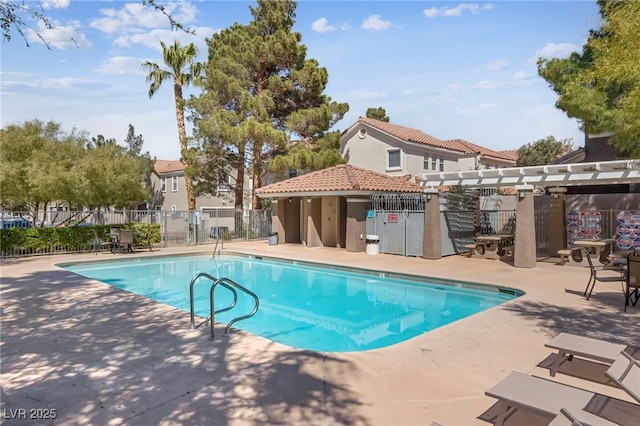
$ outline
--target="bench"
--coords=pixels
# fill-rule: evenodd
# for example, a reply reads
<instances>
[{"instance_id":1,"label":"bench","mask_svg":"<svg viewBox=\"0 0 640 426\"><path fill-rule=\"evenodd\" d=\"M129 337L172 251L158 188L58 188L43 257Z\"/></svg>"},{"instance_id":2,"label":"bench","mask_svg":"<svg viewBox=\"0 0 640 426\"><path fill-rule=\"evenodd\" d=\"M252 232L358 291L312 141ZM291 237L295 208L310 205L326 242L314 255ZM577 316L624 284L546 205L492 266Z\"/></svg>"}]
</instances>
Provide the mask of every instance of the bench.
<instances>
[{"instance_id":1,"label":"bench","mask_svg":"<svg viewBox=\"0 0 640 426\"><path fill-rule=\"evenodd\" d=\"M466 252L467 257L472 257L475 251L476 252L482 256L485 252L485 248L484 244L480 243L469 243L471 244L466 244L465 246L468 250L467 254Z\"/></svg>"},{"instance_id":2,"label":"bench","mask_svg":"<svg viewBox=\"0 0 640 426\"><path fill-rule=\"evenodd\" d=\"M514 250L515 246L513 245L508 245L501 247L502 255L503 258L509 257L513 258L514 256Z\"/></svg>"},{"instance_id":3,"label":"bench","mask_svg":"<svg viewBox=\"0 0 640 426\"><path fill-rule=\"evenodd\" d=\"M580 247L573 247L575 248L562 249L557 251L558 256L559 254L560 260L560 265L564 265L572 256L574 251L580 251Z\"/></svg>"}]
</instances>

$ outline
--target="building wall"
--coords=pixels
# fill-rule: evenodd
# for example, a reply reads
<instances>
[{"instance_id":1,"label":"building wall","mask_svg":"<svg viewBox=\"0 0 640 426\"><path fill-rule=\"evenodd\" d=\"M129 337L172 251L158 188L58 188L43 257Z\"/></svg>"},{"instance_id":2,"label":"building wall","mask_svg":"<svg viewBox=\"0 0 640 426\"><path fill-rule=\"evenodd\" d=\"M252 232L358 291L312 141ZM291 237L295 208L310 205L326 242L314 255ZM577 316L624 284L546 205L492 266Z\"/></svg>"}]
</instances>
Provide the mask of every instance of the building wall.
<instances>
[{"instance_id":1,"label":"building wall","mask_svg":"<svg viewBox=\"0 0 640 426\"><path fill-rule=\"evenodd\" d=\"M179 211L184 211L188 210L188 206L186 190L184 173L180 171L178 172L172 172L160 175L153 173L151 176L151 184L153 195L149 208L153 210L160 208L164 210L170 211L174 210ZM233 191L219 192L219 196L205 195L196 198L196 209L200 211L211 208L234 208L234 195ZM166 179L166 190L161 192L161 178L163 175ZM172 187L172 180L173 176L177 176L177 189L175 192Z\"/></svg>"},{"instance_id":2,"label":"building wall","mask_svg":"<svg viewBox=\"0 0 640 426\"><path fill-rule=\"evenodd\" d=\"M417 144L409 144L385 134L375 129L361 124L350 137L346 137L341 142L341 155L346 159L348 164L393 176L402 176L409 175L413 177L429 172L440 171L439 163L436 170L431 170L431 163L428 163L429 170L425 170L425 156L444 161L444 171L458 171L458 159L460 153ZM389 149L401 149L401 167L397 169L387 169L387 153ZM366 135L361 134L359 129L366 129Z\"/></svg>"},{"instance_id":3,"label":"building wall","mask_svg":"<svg viewBox=\"0 0 640 426\"><path fill-rule=\"evenodd\" d=\"M477 154L464 154L458 151L454 151L416 143L407 143L360 122L353 130L343 136L340 149L341 155L346 159L348 164L393 176L400 176L411 175L412 180L419 175L426 173L474 170L478 168L489 168L512 167L513 163L506 160L502 162L498 160L482 157L478 166ZM387 153L389 149L401 149L401 167L397 169L387 169ZM433 167L434 159L436 167ZM425 156L427 160L425 165Z\"/></svg>"}]
</instances>

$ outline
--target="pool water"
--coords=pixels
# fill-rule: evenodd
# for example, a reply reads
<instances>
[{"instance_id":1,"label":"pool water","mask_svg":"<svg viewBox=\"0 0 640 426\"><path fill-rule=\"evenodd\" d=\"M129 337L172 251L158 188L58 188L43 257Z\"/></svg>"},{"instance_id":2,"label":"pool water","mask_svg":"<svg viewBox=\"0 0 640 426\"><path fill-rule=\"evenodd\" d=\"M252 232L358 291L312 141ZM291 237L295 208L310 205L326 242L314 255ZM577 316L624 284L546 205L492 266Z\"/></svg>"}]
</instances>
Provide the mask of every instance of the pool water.
<instances>
[{"instance_id":1,"label":"pool water","mask_svg":"<svg viewBox=\"0 0 640 426\"><path fill-rule=\"evenodd\" d=\"M235 323L235 327L296 348L332 352L362 351L389 346L498 305L521 295L518 290L468 283L431 279L427 282L413 280L387 273L368 273L321 267L289 261L226 255L212 259L210 255L193 255L176 257L152 257L106 262L93 262L58 265L70 271L164 303L185 311L185 327L189 327L189 283L196 274L204 272L218 278L227 277L257 294L261 304L255 316ZM195 313L203 318L209 316L209 290L212 282L201 277L194 285ZM251 297L238 291L238 302L234 310L215 315L216 321L227 323L233 318L249 313L254 305ZM227 307L232 301L231 292L218 285L215 291L215 309Z\"/></svg>"}]
</instances>

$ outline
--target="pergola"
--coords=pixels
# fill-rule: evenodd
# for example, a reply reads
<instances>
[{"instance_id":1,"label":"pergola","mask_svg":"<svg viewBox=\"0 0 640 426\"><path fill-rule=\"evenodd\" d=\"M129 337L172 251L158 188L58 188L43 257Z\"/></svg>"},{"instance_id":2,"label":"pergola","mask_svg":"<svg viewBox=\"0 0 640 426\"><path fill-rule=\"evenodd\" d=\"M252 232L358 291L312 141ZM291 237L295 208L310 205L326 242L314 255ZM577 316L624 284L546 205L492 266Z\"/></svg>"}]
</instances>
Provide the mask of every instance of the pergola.
<instances>
[{"instance_id":1,"label":"pergola","mask_svg":"<svg viewBox=\"0 0 640 426\"><path fill-rule=\"evenodd\" d=\"M424 174L416 178L423 188L434 188L440 186L453 186L458 185L476 187L494 187L528 185L533 185L546 187L553 186L561 187L566 186L604 184L623 184L640 183L640 160L618 160L613 161L537 166L505 168L433 173Z\"/></svg>"},{"instance_id":2,"label":"pergola","mask_svg":"<svg viewBox=\"0 0 640 426\"><path fill-rule=\"evenodd\" d=\"M534 268L536 264L536 255L533 192L534 187L557 187L550 189L554 192L562 192L561 187L586 185L639 184L640 180L640 159L609 161L507 168L431 173L415 177L427 194L426 215L430 214L434 217L439 208L438 192L437 187L443 186L490 187L514 187L518 192L516 211L517 218L516 235L517 246L514 257L514 267ZM433 235L433 246L440 239L440 229L432 228L428 231ZM437 258L437 249L431 251L431 258ZM430 253L426 247L425 253Z\"/></svg>"}]
</instances>

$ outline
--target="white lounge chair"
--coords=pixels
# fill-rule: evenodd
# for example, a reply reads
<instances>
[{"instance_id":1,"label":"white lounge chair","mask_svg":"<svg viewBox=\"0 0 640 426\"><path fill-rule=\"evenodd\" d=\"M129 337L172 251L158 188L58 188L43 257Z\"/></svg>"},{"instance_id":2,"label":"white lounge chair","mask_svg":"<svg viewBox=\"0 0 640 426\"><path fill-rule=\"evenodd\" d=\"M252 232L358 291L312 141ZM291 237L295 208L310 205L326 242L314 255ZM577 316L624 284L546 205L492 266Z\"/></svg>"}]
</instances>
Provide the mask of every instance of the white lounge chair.
<instances>
[{"instance_id":1,"label":"white lounge chair","mask_svg":"<svg viewBox=\"0 0 640 426\"><path fill-rule=\"evenodd\" d=\"M585 420L579 419L573 414L564 408L562 408L559 413L547 426L597 426L599 425L587 423ZM598 423L602 419L598 418Z\"/></svg>"},{"instance_id":2,"label":"white lounge chair","mask_svg":"<svg viewBox=\"0 0 640 426\"><path fill-rule=\"evenodd\" d=\"M626 424L632 420L640 418L640 405L634 404L614 398L549 380L527 375L522 373L512 372L508 376L485 393L488 396L498 399L498 415L494 424L498 426L502 426L511 409L528 409L550 416L557 416L561 409L568 411L581 423L602 426L618 424ZM609 416L618 417L610 419L594 414L595 412ZM626 420L619 420L622 416ZM558 418L557 422L563 420Z\"/></svg>"},{"instance_id":3,"label":"white lounge chair","mask_svg":"<svg viewBox=\"0 0 640 426\"><path fill-rule=\"evenodd\" d=\"M570 361L576 356L601 362L608 365L612 364L618 357L622 351L629 347L625 345L612 343L602 340L566 333L561 333L544 345L546 347L558 350L558 354L555 361L550 370L550 375L554 377L565 356Z\"/></svg>"},{"instance_id":4,"label":"white lounge chair","mask_svg":"<svg viewBox=\"0 0 640 426\"><path fill-rule=\"evenodd\" d=\"M621 388L639 403L640 403L640 361L634 358L626 352L622 352L605 373L610 378Z\"/></svg>"}]
</instances>

